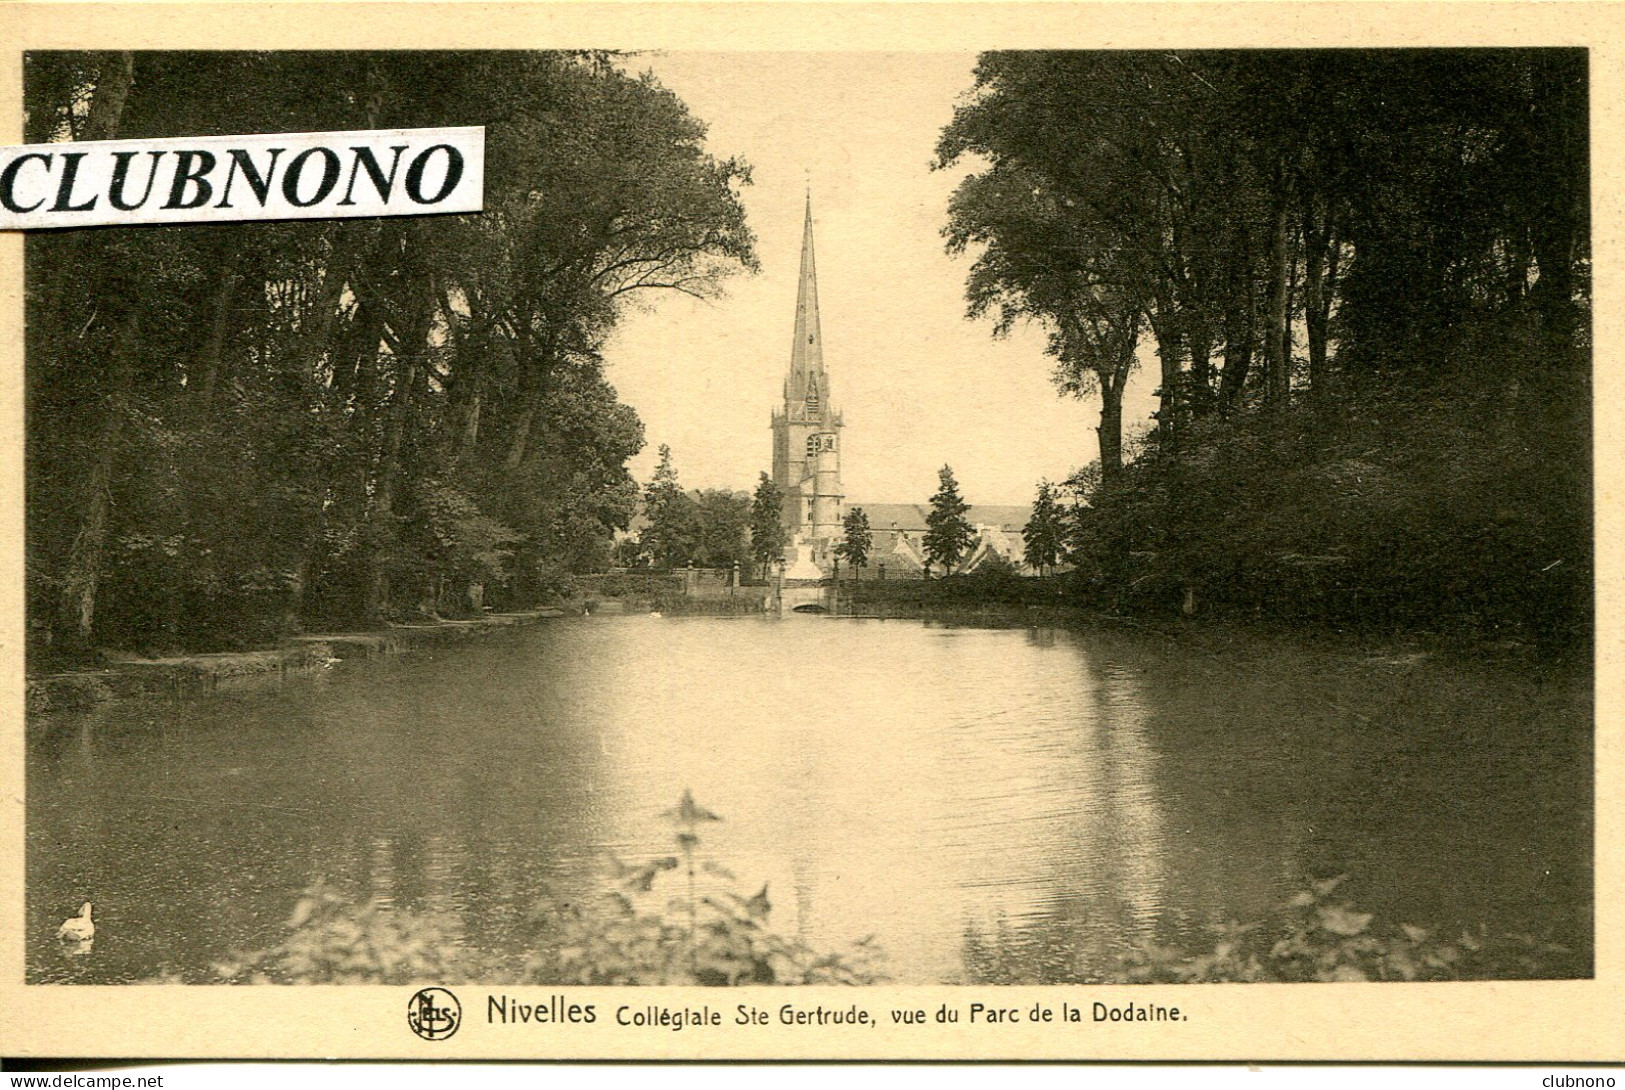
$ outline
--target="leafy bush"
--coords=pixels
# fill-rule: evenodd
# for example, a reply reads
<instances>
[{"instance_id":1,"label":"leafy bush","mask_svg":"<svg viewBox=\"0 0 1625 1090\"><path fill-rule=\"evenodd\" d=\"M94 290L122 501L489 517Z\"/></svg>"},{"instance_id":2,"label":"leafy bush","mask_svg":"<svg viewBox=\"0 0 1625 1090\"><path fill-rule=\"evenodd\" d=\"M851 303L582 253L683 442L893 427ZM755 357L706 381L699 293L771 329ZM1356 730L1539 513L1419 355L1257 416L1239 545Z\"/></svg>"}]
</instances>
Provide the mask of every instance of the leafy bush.
<instances>
[{"instance_id":1,"label":"leafy bush","mask_svg":"<svg viewBox=\"0 0 1625 1090\"><path fill-rule=\"evenodd\" d=\"M1122 959L1114 979L1133 983L1435 981L1497 979L1543 979L1582 975L1571 949L1524 934L1491 935L1485 927L1449 939L1407 923L1388 930L1375 927L1373 914L1360 912L1347 900L1333 900L1346 875L1313 884L1290 901L1273 930L1258 924L1226 924L1215 928L1213 948L1197 954L1175 947L1143 944Z\"/></svg>"},{"instance_id":2,"label":"leafy bush","mask_svg":"<svg viewBox=\"0 0 1625 1090\"><path fill-rule=\"evenodd\" d=\"M300 900L288 922L291 934L275 947L217 965L219 978L230 982L323 984L346 983L453 983L717 985L784 984L856 985L878 982L879 951L867 937L846 951L822 952L776 934L767 926L771 909L766 886L750 898L728 891L701 893L699 879L733 881L727 870L698 858L700 825L722 820L685 794L677 807L665 815L674 826L677 852L631 866L613 858L606 860L597 891L585 898L542 898L531 917L536 927L529 949L508 959L491 958L464 947L446 921L427 914L354 905L318 886ZM675 895L667 888L673 877L683 881Z\"/></svg>"},{"instance_id":3,"label":"leafy bush","mask_svg":"<svg viewBox=\"0 0 1625 1090\"><path fill-rule=\"evenodd\" d=\"M676 852L633 865L607 857L591 895L541 898L529 918L534 928L525 949L500 958L464 947L450 921L426 914L354 904L318 886L301 898L288 922L289 937L269 949L217 965L219 979L235 983L374 984L459 983L554 985L860 985L884 982L881 951L869 937L839 951L819 951L771 930L768 887L747 898L725 887L736 880L725 868L699 857L700 826L721 820L686 794L665 817L673 825ZM1526 934L1494 933L1486 925L1451 936L1409 924L1386 926L1336 894L1347 876L1314 883L1287 903L1270 924L1230 922L1211 929L1211 947L1141 943L1119 959L1093 983L1334 982L1550 979L1585 976L1588 968L1572 949ZM1018 973L1004 983L1030 982Z\"/></svg>"},{"instance_id":4,"label":"leafy bush","mask_svg":"<svg viewBox=\"0 0 1625 1090\"><path fill-rule=\"evenodd\" d=\"M1325 409L1193 424L1176 449L1151 448L1109 487L1097 490L1077 523L1070 559L1080 571L1098 577L1093 607L1140 613L1218 612L1303 625L1382 631L1446 632L1578 647L1589 641L1591 570L1589 469L1584 447L1560 427L1526 427L1509 418L1506 400L1443 389L1405 398L1370 394Z\"/></svg>"},{"instance_id":5,"label":"leafy bush","mask_svg":"<svg viewBox=\"0 0 1625 1090\"><path fill-rule=\"evenodd\" d=\"M319 885L302 896L286 924L291 933L285 940L270 949L230 959L215 966L221 980L236 983L328 984L361 984L460 983L478 979L503 982L501 970L459 944L442 922L427 914L383 909L375 905L356 905Z\"/></svg>"},{"instance_id":6,"label":"leafy bush","mask_svg":"<svg viewBox=\"0 0 1625 1090\"><path fill-rule=\"evenodd\" d=\"M542 906L549 942L527 963L525 977L535 983L701 985L794 984L867 984L880 980L872 968L879 955L870 938L843 952L822 953L773 933L766 925L771 909L766 886L749 899L728 891L712 897L698 893L699 874L731 881L733 876L718 865L697 861L698 827L721 819L696 803L686 791L678 807L666 815L676 828L677 855L660 856L636 868L612 861L610 879L595 898L585 903L555 901ZM656 888L665 875L685 877L685 887L676 897Z\"/></svg>"},{"instance_id":7,"label":"leafy bush","mask_svg":"<svg viewBox=\"0 0 1625 1090\"><path fill-rule=\"evenodd\" d=\"M646 572L619 572L583 577L580 581L588 593L599 597L649 599L672 593L680 594L682 588L681 577L665 573Z\"/></svg>"}]
</instances>

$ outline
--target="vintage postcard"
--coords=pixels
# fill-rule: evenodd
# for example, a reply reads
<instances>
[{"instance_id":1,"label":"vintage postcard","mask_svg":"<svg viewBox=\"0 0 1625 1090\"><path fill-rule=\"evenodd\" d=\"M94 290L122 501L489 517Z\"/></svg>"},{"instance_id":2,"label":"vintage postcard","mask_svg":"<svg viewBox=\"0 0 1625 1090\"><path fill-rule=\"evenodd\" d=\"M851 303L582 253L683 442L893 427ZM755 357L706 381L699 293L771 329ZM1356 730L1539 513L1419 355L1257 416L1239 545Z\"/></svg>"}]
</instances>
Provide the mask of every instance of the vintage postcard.
<instances>
[{"instance_id":1,"label":"vintage postcard","mask_svg":"<svg viewBox=\"0 0 1625 1090\"><path fill-rule=\"evenodd\" d=\"M0 172L5 480L0 976L5 1057L1618 1061L1622 1056L1618 529L1621 9L1611 4L316 4L0 7Z\"/></svg>"}]
</instances>

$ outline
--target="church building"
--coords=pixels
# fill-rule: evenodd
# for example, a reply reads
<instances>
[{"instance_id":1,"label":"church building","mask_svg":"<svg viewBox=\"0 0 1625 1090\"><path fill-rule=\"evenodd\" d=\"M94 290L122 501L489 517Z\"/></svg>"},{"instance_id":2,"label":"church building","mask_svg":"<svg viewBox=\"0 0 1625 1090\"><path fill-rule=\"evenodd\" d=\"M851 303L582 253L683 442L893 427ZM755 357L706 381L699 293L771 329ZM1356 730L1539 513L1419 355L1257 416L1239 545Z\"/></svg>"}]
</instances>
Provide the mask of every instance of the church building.
<instances>
[{"instance_id":1,"label":"church building","mask_svg":"<svg viewBox=\"0 0 1625 1090\"><path fill-rule=\"evenodd\" d=\"M810 193L807 202L791 357L783 391L783 407L772 413L772 478L783 496L782 518L789 537L786 576L798 579L817 579L830 575L834 566L833 548L844 538L845 499L841 479L841 414L832 404L830 379L824 360L817 291ZM855 504L864 508L873 534L869 577L917 578L926 566L923 546L928 508L914 504ZM977 538L956 571L971 572L996 558L1024 571L1021 530L1030 511L1025 507L973 505L965 512Z\"/></svg>"},{"instance_id":2,"label":"church building","mask_svg":"<svg viewBox=\"0 0 1625 1090\"><path fill-rule=\"evenodd\" d=\"M825 368L819 315L813 241L813 223L809 193L807 204L791 360L783 391L783 407L772 414L773 454L772 478L783 495L783 521L793 544L805 546L812 562L821 564L829 548L842 536L843 498L840 469L842 416L833 406L829 376Z\"/></svg>"}]
</instances>

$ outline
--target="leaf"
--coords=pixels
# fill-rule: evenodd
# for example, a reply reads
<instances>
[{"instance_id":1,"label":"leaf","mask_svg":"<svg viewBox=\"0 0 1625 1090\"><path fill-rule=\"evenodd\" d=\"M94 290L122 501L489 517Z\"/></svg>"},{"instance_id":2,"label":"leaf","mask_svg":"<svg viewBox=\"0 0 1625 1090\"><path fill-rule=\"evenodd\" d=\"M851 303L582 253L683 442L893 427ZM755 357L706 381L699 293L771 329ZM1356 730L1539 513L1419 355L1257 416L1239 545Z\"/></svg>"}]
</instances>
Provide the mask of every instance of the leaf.
<instances>
[{"instance_id":1,"label":"leaf","mask_svg":"<svg viewBox=\"0 0 1625 1090\"><path fill-rule=\"evenodd\" d=\"M306 924L316 912L318 907L318 900L312 897L306 897L298 901L292 913L286 922L285 927L296 930Z\"/></svg>"},{"instance_id":2,"label":"leaf","mask_svg":"<svg viewBox=\"0 0 1625 1090\"><path fill-rule=\"evenodd\" d=\"M1338 906L1323 906L1318 909L1318 915L1321 928L1332 933L1345 936L1353 936L1362 933L1369 925L1373 917L1372 913L1357 913L1344 904Z\"/></svg>"},{"instance_id":3,"label":"leaf","mask_svg":"<svg viewBox=\"0 0 1625 1090\"><path fill-rule=\"evenodd\" d=\"M745 903L746 911L751 919L758 920L766 918L771 910L771 904L768 898L768 885L764 884L761 890L747 901Z\"/></svg>"},{"instance_id":4,"label":"leaf","mask_svg":"<svg viewBox=\"0 0 1625 1090\"><path fill-rule=\"evenodd\" d=\"M685 789L678 807L666 812L663 816L685 826L691 826L700 822L718 822L722 820L718 815L696 804L691 790Z\"/></svg>"}]
</instances>

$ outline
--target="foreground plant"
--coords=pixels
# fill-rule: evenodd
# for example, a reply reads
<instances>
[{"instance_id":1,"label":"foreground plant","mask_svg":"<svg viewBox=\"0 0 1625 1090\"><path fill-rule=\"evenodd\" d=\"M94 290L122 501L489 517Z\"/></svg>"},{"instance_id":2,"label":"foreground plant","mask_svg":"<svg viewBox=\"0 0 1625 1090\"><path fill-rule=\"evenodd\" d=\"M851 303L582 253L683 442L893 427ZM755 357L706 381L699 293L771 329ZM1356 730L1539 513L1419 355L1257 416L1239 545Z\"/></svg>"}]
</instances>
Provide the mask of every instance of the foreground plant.
<instances>
[{"instance_id":1,"label":"foreground plant","mask_svg":"<svg viewBox=\"0 0 1625 1090\"><path fill-rule=\"evenodd\" d=\"M869 936L843 951L819 952L799 940L785 939L767 926L772 907L766 886L749 898L727 890L702 894L700 880L732 882L735 876L716 863L698 859L699 827L722 819L696 803L686 790L678 807L664 815L676 828L674 840L680 854L657 857L635 867L610 859L597 895L584 902L557 900L542 905L543 933L552 939L527 962L525 978L538 983L700 985L801 984L856 985L882 981L874 967L882 955ZM683 872L684 888L678 897L658 888L661 877Z\"/></svg>"},{"instance_id":2,"label":"foreground plant","mask_svg":"<svg viewBox=\"0 0 1625 1090\"><path fill-rule=\"evenodd\" d=\"M460 983L478 979L503 982L501 971L461 944L444 921L430 914L385 909L373 904L356 904L318 883L299 900L285 925L289 930L288 938L268 949L228 959L214 967L221 980L234 983L350 984Z\"/></svg>"},{"instance_id":3,"label":"foreground plant","mask_svg":"<svg viewBox=\"0 0 1625 1090\"><path fill-rule=\"evenodd\" d=\"M1305 982L1424 981L1499 979L1545 979L1580 975L1572 949L1525 934L1492 934L1486 926L1451 937L1406 923L1392 929L1374 926L1375 914L1357 911L1349 900L1334 898L1346 875L1314 883L1289 902L1273 930L1262 924L1226 924L1215 928L1213 949L1198 953L1175 947L1144 943L1123 958L1114 977L1125 982L1169 983L1222 982Z\"/></svg>"},{"instance_id":4,"label":"foreground plant","mask_svg":"<svg viewBox=\"0 0 1625 1090\"><path fill-rule=\"evenodd\" d=\"M534 927L526 949L504 959L483 954L464 946L451 920L436 915L356 904L318 885L301 898L287 922L289 936L269 949L237 957L215 966L219 979L237 983L376 984L441 983L627 985L869 984L883 979L873 968L882 955L869 937L842 951L822 952L770 930L768 887L747 898L718 885L736 880L724 867L699 857L699 826L722 820L685 793L677 808L664 815L674 826L677 852L634 865L606 857L589 895L544 897L530 916ZM682 890L674 897L660 881L681 871Z\"/></svg>"}]
</instances>

